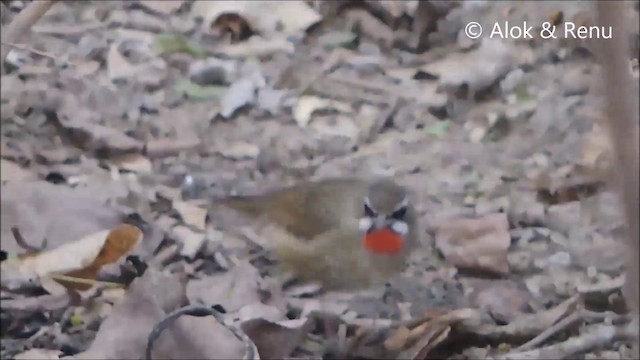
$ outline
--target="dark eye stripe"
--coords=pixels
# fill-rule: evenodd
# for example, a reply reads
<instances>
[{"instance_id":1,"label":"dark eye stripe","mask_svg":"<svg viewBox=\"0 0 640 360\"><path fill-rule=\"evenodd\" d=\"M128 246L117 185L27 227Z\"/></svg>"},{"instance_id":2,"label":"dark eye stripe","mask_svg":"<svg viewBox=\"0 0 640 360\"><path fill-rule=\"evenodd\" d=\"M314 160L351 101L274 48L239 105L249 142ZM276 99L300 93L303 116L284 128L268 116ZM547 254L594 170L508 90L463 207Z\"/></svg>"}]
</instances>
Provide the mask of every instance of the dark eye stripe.
<instances>
[{"instance_id":1,"label":"dark eye stripe","mask_svg":"<svg viewBox=\"0 0 640 360\"><path fill-rule=\"evenodd\" d=\"M365 203L364 206L364 210L365 216L372 218L376 216L376 213L369 207L367 203Z\"/></svg>"},{"instance_id":2,"label":"dark eye stripe","mask_svg":"<svg viewBox=\"0 0 640 360\"><path fill-rule=\"evenodd\" d=\"M402 220L406 214L407 210L407 207L402 207L397 210L393 212L390 216L390 218L397 220Z\"/></svg>"}]
</instances>

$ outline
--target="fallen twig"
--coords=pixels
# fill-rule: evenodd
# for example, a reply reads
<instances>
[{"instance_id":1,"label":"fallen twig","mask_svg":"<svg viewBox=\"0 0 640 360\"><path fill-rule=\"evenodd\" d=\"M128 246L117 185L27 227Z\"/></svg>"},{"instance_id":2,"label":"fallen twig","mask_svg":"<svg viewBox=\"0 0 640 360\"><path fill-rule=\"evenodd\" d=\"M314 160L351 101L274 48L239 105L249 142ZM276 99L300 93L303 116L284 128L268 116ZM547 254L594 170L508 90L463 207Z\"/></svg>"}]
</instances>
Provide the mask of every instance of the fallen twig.
<instances>
[{"instance_id":1,"label":"fallen twig","mask_svg":"<svg viewBox=\"0 0 640 360\"><path fill-rule=\"evenodd\" d=\"M599 313L583 309L566 317L545 330L537 336L531 340L515 349L514 352L521 352L532 349L548 340L548 339L562 331L566 330L579 321L592 322L596 321L598 322L609 321L614 324L628 322L632 319L627 315L620 315L610 312Z\"/></svg>"},{"instance_id":2,"label":"fallen twig","mask_svg":"<svg viewBox=\"0 0 640 360\"><path fill-rule=\"evenodd\" d=\"M607 346L616 341L630 341L639 334L635 325L631 323L623 326L619 326L600 324L587 327L587 331L580 336L574 337L562 342L537 349L525 351L516 351L503 355L495 357L496 360L535 359L562 359L574 357L579 353L583 353L593 349Z\"/></svg>"}]
</instances>

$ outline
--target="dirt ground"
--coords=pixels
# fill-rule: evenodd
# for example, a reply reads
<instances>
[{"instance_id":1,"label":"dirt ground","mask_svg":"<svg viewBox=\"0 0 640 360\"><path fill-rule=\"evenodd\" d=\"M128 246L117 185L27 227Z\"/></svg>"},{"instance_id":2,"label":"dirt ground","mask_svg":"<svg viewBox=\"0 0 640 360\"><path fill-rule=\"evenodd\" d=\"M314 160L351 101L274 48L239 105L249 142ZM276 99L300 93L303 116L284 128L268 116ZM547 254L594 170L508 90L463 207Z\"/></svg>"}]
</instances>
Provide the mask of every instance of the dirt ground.
<instances>
[{"instance_id":1,"label":"dirt ground","mask_svg":"<svg viewBox=\"0 0 640 360\"><path fill-rule=\"evenodd\" d=\"M595 26L591 2L386 1L306 2L141 1L62 1L55 4L17 43L11 43L1 80L1 137L2 357L21 359L144 358L149 334L167 315L186 304L205 306L164 324L151 350L154 358L289 358L508 359L537 358L630 359L638 325L631 320L620 290L624 280L624 230L617 197L609 183L612 155L606 132L601 71L594 54L598 41L565 37L568 25ZM206 215L214 197L258 192L305 181L343 176L388 176L411 190L420 221L420 247L413 252L405 270L383 287L336 295L282 279L261 235ZM638 2L629 2L629 70L638 80ZM31 2L2 0L3 30ZM495 26L522 26L532 26L532 37L499 38ZM542 38L540 30L545 22L557 27L557 38ZM473 21L485 30L474 40L464 32Z\"/></svg>"}]
</instances>

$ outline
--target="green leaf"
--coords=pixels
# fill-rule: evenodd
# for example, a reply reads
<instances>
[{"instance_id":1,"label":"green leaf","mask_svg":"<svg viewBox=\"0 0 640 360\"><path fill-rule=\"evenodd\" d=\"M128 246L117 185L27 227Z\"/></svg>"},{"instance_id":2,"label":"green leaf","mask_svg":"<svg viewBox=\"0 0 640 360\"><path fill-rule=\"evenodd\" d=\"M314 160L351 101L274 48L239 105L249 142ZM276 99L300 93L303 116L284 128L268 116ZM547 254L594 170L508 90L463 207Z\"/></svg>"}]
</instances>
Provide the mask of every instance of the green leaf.
<instances>
[{"instance_id":1,"label":"green leaf","mask_svg":"<svg viewBox=\"0 0 640 360\"><path fill-rule=\"evenodd\" d=\"M450 126L450 121L448 120L443 120L434 124L427 128L427 133L432 136L434 136L438 138L442 138L447 132Z\"/></svg>"},{"instance_id":2,"label":"green leaf","mask_svg":"<svg viewBox=\"0 0 640 360\"><path fill-rule=\"evenodd\" d=\"M219 99L227 88L223 86L202 86L192 82L187 79L182 79L177 82L174 86L175 90L186 95L189 99L197 101L212 100Z\"/></svg>"}]
</instances>

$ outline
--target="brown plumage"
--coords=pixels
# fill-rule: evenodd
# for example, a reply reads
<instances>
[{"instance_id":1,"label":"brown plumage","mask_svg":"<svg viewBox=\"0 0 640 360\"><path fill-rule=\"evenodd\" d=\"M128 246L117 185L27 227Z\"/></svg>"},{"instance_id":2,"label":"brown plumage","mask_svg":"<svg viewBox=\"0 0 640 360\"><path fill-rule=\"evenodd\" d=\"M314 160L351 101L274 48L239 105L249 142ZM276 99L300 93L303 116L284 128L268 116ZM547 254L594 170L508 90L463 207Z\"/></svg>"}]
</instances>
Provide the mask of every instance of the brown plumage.
<instances>
[{"instance_id":1,"label":"brown plumage","mask_svg":"<svg viewBox=\"0 0 640 360\"><path fill-rule=\"evenodd\" d=\"M266 237L279 261L302 279L321 282L327 288L361 288L380 283L402 270L408 255L417 242L417 230L416 217L406 189L387 179L370 180L351 178L336 178L304 183L251 196L234 196L219 200L217 203L265 221L268 225L262 229L260 235Z\"/></svg>"}]
</instances>

